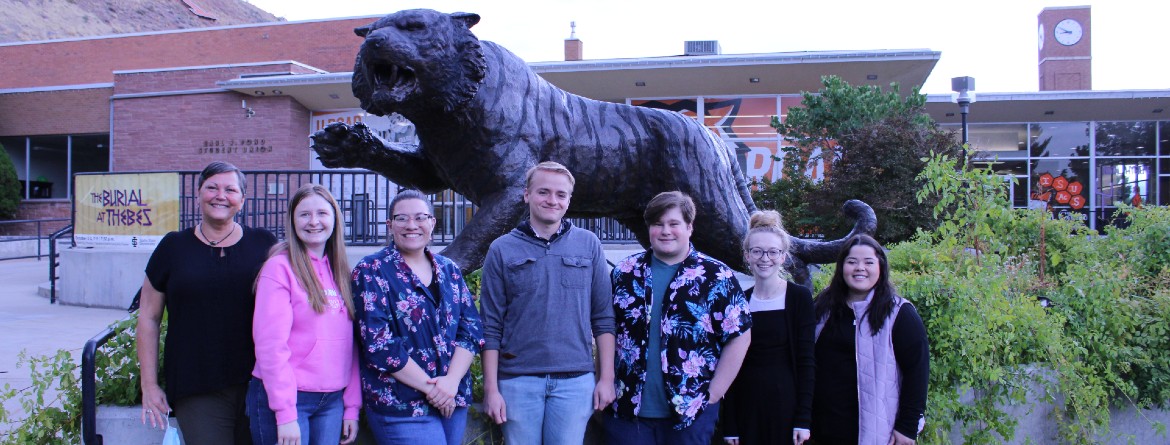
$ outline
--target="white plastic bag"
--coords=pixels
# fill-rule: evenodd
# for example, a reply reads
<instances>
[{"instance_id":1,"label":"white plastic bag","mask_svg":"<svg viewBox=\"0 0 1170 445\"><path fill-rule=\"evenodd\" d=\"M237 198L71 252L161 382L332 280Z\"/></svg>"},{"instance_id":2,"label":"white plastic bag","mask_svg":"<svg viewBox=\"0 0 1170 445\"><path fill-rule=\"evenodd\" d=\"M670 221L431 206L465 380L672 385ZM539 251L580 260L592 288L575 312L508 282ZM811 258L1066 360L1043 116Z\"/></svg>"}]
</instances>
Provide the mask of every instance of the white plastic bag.
<instances>
[{"instance_id":1,"label":"white plastic bag","mask_svg":"<svg viewBox=\"0 0 1170 445\"><path fill-rule=\"evenodd\" d=\"M168 420L168 425L164 434L162 445L182 445L180 434L177 428L169 423ZM169 418L169 412L167 416L163 418Z\"/></svg>"}]
</instances>

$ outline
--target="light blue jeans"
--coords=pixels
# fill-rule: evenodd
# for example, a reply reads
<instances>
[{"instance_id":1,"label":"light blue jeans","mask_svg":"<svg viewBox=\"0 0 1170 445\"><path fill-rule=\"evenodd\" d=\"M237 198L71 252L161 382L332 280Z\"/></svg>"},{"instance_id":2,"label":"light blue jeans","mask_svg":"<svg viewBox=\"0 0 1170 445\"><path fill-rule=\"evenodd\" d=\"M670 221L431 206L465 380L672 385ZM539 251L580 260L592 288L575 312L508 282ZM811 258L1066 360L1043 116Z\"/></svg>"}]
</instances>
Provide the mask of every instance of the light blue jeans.
<instances>
[{"instance_id":1,"label":"light blue jeans","mask_svg":"<svg viewBox=\"0 0 1170 445\"><path fill-rule=\"evenodd\" d=\"M501 426L506 444L537 444L552 445L567 444L580 445L583 441L588 422L593 413L593 394L595 386L594 373L571 378L555 378L547 376L520 376L504 378L498 381L499 390L505 402L507 421Z\"/></svg>"},{"instance_id":2,"label":"light blue jeans","mask_svg":"<svg viewBox=\"0 0 1170 445\"><path fill-rule=\"evenodd\" d=\"M342 398L343 389L335 392L323 393L297 391L297 420L301 436L301 445L333 445L340 442L344 410ZM277 443L277 426L274 413L269 407L269 400L261 380L254 378L250 382L246 399L247 411L254 445L272 445Z\"/></svg>"},{"instance_id":3,"label":"light blue jeans","mask_svg":"<svg viewBox=\"0 0 1170 445\"><path fill-rule=\"evenodd\" d=\"M429 415L416 417L402 416L390 416L379 414L366 408L367 423L378 445L427 445L434 444L461 445L467 422L468 408L455 408L450 418L444 418L433 409Z\"/></svg>"}]
</instances>

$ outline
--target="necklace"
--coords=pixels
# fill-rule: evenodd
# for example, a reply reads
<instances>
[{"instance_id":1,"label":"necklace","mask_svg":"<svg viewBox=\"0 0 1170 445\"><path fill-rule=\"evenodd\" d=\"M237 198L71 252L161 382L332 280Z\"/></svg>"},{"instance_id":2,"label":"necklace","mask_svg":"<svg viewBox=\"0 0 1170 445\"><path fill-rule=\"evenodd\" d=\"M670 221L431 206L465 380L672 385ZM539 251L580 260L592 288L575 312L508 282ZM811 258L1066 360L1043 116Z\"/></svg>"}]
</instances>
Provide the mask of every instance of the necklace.
<instances>
[{"instance_id":1,"label":"necklace","mask_svg":"<svg viewBox=\"0 0 1170 445\"><path fill-rule=\"evenodd\" d=\"M203 232L202 227L202 222L198 226L200 233L203 237L210 245L210 246L214 247L223 242L234 233L235 227L235 223L233 223L231 231L221 239L217 241L213 241Z\"/></svg>"}]
</instances>

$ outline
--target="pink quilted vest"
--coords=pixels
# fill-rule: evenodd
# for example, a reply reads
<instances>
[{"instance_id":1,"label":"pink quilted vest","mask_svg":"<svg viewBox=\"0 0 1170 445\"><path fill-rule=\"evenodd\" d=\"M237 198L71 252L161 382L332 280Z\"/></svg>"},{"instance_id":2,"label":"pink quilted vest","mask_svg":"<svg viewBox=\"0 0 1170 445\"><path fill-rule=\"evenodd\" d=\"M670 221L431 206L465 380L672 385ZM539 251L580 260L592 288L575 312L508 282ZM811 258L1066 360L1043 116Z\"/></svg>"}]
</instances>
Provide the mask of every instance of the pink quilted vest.
<instances>
[{"instance_id":1,"label":"pink quilted vest","mask_svg":"<svg viewBox=\"0 0 1170 445\"><path fill-rule=\"evenodd\" d=\"M871 335L872 329L867 316L863 316L873 296L872 290L865 300L850 304L858 321L855 331L857 372L859 407L859 445L887 445L893 432L898 407L902 376L895 359L892 341L892 332L893 324L903 304L911 304L902 298L895 295L893 309L877 335ZM815 334L818 339L827 318L818 321ZM919 432L925 423L920 419Z\"/></svg>"}]
</instances>

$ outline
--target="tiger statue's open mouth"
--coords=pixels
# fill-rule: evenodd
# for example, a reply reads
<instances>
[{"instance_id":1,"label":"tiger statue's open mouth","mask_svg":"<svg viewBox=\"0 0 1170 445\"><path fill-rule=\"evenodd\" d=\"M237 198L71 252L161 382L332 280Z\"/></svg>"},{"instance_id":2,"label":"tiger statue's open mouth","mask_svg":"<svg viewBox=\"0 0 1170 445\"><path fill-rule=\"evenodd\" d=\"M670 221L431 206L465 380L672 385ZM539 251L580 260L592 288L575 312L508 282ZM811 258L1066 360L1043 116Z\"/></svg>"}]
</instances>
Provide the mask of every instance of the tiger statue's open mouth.
<instances>
[{"instance_id":1,"label":"tiger statue's open mouth","mask_svg":"<svg viewBox=\"0 0 1170 445\"><path fill-rule=\"evenodd\" d=\"M411 68L390 63L376 63L366 67L366 78L372 80L373 85L371 85L374 94L388 94L391 100L399 102L406 100L410 95L418 90L419 85L415 72Z\"/></svg>"}]
</instances>

